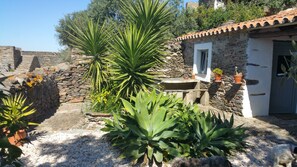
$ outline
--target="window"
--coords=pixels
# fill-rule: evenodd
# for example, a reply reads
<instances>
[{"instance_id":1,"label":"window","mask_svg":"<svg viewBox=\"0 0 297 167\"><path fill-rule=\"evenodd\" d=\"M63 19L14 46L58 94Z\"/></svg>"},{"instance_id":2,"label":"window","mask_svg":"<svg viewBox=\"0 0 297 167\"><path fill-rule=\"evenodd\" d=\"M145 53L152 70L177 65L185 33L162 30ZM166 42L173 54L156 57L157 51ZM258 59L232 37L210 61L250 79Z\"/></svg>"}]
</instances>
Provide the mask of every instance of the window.
<instances>
[{"instance_id":1,"label":"window","mask_svg":"<svg viewBox=\"0 0 297 167\"><path fill-rule=\"evenodd\" d=\"M283 71L282 66L287 70L288 70L290 65L291 59L291 55L280 55L278 56L277 67L277 71L276 76L279 77L284 77L285 75L285 71Z\"/></svg>"},{"instance_id":2,"label":"window","mask_svg":"<svg viewBox=\"0 0 297 167\"><path fill-rule=\"evenodd\" d=\"M194 49L194 58L193 71L195 74L197 79L208 82L210 82L210 76L211 72L210 68L211 68L212 47L212 43L203 43L201 44L195 44Z\"/></svg>"},{"instance_id":3,"label":"window","mask_svg":"<svg viewBox=\"0 0 297 167\"><path fill-rule=\"evenodd\" d=\"M197 51L199 55L200 53L200 68L198 72L198 74L206 74L207 70L207 66L208 54L208 50L199 50Z\"/></svg>"}]
</instances>

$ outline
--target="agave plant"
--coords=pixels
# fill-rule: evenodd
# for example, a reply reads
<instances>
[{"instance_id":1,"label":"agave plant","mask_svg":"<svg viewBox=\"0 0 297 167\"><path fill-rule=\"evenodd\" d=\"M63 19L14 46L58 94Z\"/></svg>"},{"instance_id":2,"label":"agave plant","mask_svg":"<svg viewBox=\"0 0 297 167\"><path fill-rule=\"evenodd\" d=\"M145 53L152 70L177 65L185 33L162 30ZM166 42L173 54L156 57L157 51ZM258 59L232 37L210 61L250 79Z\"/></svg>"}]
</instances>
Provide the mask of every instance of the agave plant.
<instances>
[{"instance_id":1,"label":"agave plant","mask_svg":"<svg viewBox=\"0 0 297 167\"><path fill-rule=\"evenodd\" d=\"M153 73L148 70L162 62L162 45L166 40L164 32L169 28L168 21L171 15L170 11L166 7L167 2L163 3L157 1L145 0L142 1L138 0L133 3L126 3L122 2L121 5L126 21L126 26L124 30L118 32L118 36L115 37L111 45L112 49L109 51L114 55L112 73L114 80L117 84L118 96L127 99L132 95L136 95L141 90L147 90L153 87L156 82L156 80Z\"/></svg>"},{"instance_id":2,"label":"agave plant","mask_svg":"<svg viewBox=\"0 0 297 167\"><path fill-rule=\"evenodd\" d=\"M191 122L191 135L189 139L191 142L192 148L190 153L192 157L206 157L214 155L219 155L224 156L235 150L242 149L245 145L244 139L246 138L245 129L241 126L233 127L234 119L233 114L230 119L231 120L224 119L219 115L217 116L208 112L207 114L205 113L196 114L196 116Z\"/></svg>"},{"instance_id":3,"label":"agave plant","mask_svg":"<svg viewBox=\"0 0 297 167\"><path fill-rule=\"evenodd\" d=\"M18 95L10 96L2 99L2 102L5 107L1 113L0 114L0 126L9 129L12 135L13 133L20 129L26 129L28 125L38 125L35 123L26 121L25 118L26 117L36 112L36 110L31 108L32 104L26 105L26 98L21 94Z\"/></svg>"},{"instance_id":4,"label":"agave plant","mask_svg":"<svg viewBox=\"0 0 297 167\"><path fill-rule=\"evenodd\" d=\"M102 130L109 132L108 135L112 140L113 144L123 151L123 157L131 157L137 160L142 157L144 157L144 162L151 162L155 161L160 164L164 160L168 160L173 157L179 156L180 154L177 141L185 139L188 136L180 131L176 123L176 118L171 117L167 114L171 110L175 110L174 105L175 100L162 94L158 94L154 91L150 92L146 92L140 91L136 97L132 97L130 102L126 100L122 99L125 111L125 113L116 115L114 121L106 120L106 127Z\"/></svg>"},{"instance_id":5,"label":"agave plant","mask_svg":"<svg viewBox=\"0 0 297 167\"><path fill-rule=\"evenodd\" d=\"M98 22L93 22L92 20L88 20L86 28L75 24L70 24L69 29L76 33L68 32L70 41L72 46L81 50L84 54L88 56L93 56L87 72L85 76L91 79L92 85L94 90L100 92L102 88L102 85L107 83L108 74L107 69L107 65L108 59L106 54L108 43L109 37L107 29L104 23L101 27L98 26Z\"/></svg>"}]
</instances>

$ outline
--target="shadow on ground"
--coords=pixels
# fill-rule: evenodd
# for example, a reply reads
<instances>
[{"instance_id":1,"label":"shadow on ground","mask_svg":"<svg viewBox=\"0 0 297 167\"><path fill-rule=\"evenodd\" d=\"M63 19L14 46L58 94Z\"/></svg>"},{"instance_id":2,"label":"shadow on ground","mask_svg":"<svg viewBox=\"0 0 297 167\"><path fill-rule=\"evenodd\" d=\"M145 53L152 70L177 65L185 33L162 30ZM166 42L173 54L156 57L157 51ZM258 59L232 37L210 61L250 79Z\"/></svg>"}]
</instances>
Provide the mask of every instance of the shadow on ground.
<instances>
[{"instance_id":1,"label":"shadow on ground","mask_svg":"<svg viewBox=\"0 0 297 167\"><path fill-rule=\"evenodd\" d=\"M278 115L263 117L256 117L256 119L258 119L267 123L272 124L279 127L279 128L284 129L289 132L289 134L293 136L296 140L297 138L297 115L293 115L291 114L287 115L285 114L281 114L283 115Z\"/></svg>"},{"instance_id":2,"label":"shadow on ground","mask_svg":"<svg viewBox=\"0 0 297 167\"><path fill-rule=\"evenodd\" d=\"M119 160L118 155L111 147L107 141L106 137L104 136L100 138L90 135L84 135L68 141L64 143L41 143L38 147L42 148L39 153L38 158L35 158L36 163L32 161L32 157L30 157L30 163L27 157L24 157L22 160L26 166L31 166L31 165L40 167L61 166L70 166L68 167L77 166L84 166L89 167L93 166L108 167L116 165L127 164L126 160ZM43 164L40 164L38 159L42 159Z\"/></svg>"}]
</instances>

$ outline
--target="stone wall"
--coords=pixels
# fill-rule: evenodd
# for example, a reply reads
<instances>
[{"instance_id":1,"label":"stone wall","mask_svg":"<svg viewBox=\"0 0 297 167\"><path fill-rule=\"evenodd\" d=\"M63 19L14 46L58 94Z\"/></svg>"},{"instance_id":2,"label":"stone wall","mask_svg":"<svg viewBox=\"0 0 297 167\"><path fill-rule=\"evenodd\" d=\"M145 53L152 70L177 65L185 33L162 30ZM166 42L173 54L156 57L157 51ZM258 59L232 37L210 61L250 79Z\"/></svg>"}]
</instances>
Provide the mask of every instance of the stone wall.
<instances>
[{"instance_id":1,"label":"stone wall","mask_svg":"<svg viewBox=\"0 0 297 167\"><path fill-rule=\"evenodd\" d=\"M63 62L63 60L59 55L57 52L48 52L32 51L22 51L22 55L25 56L34 56L38 58L39 63L41 67L49 66L53 66Z\"/></svg>"},{"instance_id":2,"label":"stone wall","mask_svg":"<svg viewBox=\"0 0 297 167\"><path fill-rule=\"evenodd\" d=\"M22 93L27 99L27 104L34 104L31 106L37 110L34 114L33 114L28 117L28 120L35 122L40 122L54 114L59 105L59 92L57 84L53 75L46 76L42 76L42 80L39 81L41 82L37 82L32 86L30 86L26 84L29 80L32 80L32 75L33 77L37 74L34 72L26 74L19 74L14 76L10 76L9 78L4 81L5 86L6 90L7 88L11 94L18 94Z\"/></svg>"},{"instance_id":3,"label":"stone wall","mask_svg":"<svg viewBox=\"0 0 297 167\"><path fill-rule=\"evenodd\" d=\"M159 78L175 78L184 77L184 73L185 74L189 73L187 71L188 67L184 62L184 58L182 53L182 49L181 42L177 42L171 41L165 45L165 56L163 60L165 62L162 65L152 69L151 70L157 73Z\"/></svg>"},{"instance_id":4,"label":"stone wall","mask_svg":"<svg viewBox=\"0 0 297 167\"><path fill-rule=\"evenodd\" d=\"M13 69L16 69L18 66L22 61L21 49L20 48L16 48L15 47L13 56L14 58L14 65Z\"/></svg>"},{"instance_id":5,"label":"stone wall","mask_svg":"<svg viewBox=\"0 0 297 167\"><path fill-rule=\"evenodd\" d=\"M54 74L58 85L59 90L60 100L61 103L68 102L81 102L88 98L88 94L90 93L90 84L89 80L85 80L84 77L84 73L85 73L87 69L87 65L84 63L79 62L69 66L65 64L63 70L58 71Z\"/></svg>"},{"instance_id":6,"label":"stone wall","mask_svg":"<svg viewBox=\"0 0 297 167\"><path fill-rule=\"evenodd\" d=\"M189 67L187 75L191 75L192 71L193 64L194 44L199 43L212 42L212 61L211 66L212 70L215 68L220 68L224 71L223 78L223 82L219 83L212 82L208 83L203 81L202 88L207 88L210 95L210 104L215 107L222 110L242 115L243 86L246 83L240 84L234 84L234 78L233 80L234 71L234 67L237 66L239 71L245 75L246 71L247 56L246 53L248 38L246 33L242 32L233 32L231 33L226 33L214 36L207 37L196 39L188 40L183 42L184 51L183 52L186 66ZM213 81L213 75L212 78Z\"/></svg>"},{"instance_id":7,"label":"stone wall","mask_svg":"<svg viewBox=\"0 0 297 167\"><path fill-rule=\"evenodd\" d=\"M21 61L21 57L20 52L21 52L19 48L15 48L14 46L0 46L0 72L7 72L13 70L18 66Z\"/></svg>"}]
</instances>

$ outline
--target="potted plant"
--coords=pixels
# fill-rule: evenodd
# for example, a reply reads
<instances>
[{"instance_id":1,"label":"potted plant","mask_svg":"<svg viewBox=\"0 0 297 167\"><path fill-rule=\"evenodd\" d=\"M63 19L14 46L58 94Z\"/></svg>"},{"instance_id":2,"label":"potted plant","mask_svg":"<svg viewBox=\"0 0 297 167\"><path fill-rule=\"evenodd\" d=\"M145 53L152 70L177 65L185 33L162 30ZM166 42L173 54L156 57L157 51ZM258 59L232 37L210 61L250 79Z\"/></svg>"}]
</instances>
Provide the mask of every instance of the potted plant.
<instances>
[{"instance_id":1,"label":"potted plant","mask_svg":"<svg viewBox=\"0 0 297 167\"><path fill-rule=\"evenodd\" d=\"M215 68L213 71L213 72L215 76L215 82L221 82L223 73L223 70L219 68Z\"/></svg>"},{"instance_id":2,"label":"potted plant","mask_svg":"<svg viewBox=\"0 0 297 167\"><path fill-rule=\"evenodd\" d=\"M28 122L25 118L30 115L34 113L35 113L36 110L31 108L32 104L26 105L25 106L26 98L21 94L18 95L15 95L6 97L2 99L3 107L4 105L3 112L0 113L0 127L1 125L3 131L7 136L11 144L14 145L18 146L22 145L22 139L26 138L26 130L28 127L28 125L37 125L36 123Z\"/></svg>"},{"instance_id":3,"label":"potted plant","mask_svg":"<svg viewBox=\"0 0 297 167\"><path fill-rule=\"evenodd\" d=\"M236 65L235 67L235 73L234 78L235 84L241 84L242 82L241 83L242 79L243 76L241 72L238 72L238 69Z\"/></svg>"}]
</instances>

